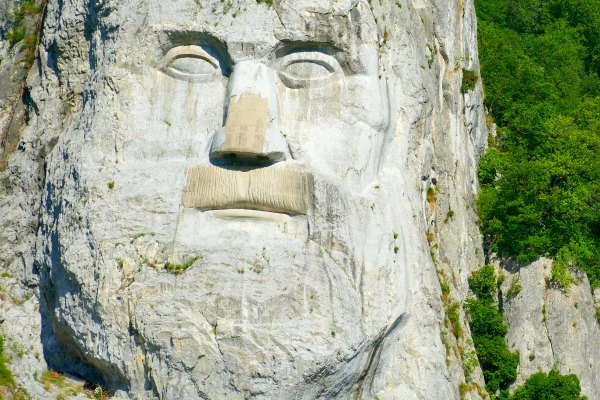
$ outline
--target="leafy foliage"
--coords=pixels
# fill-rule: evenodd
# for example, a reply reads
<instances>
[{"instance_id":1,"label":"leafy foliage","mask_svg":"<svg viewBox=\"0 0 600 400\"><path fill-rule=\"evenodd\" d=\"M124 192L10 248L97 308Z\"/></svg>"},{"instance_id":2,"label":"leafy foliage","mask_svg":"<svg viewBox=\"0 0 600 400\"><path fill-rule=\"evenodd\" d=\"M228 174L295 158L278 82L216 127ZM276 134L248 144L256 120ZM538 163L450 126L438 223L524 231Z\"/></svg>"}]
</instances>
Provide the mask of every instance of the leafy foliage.
<instances>
[{"instance_id":1,"label":"leafy foliage","mask_svg":"<svg viewBox=\"0 0 600 400\"><path fill-rule=\"evenodd\" d=\"M502 336L481 336L475 343L476 349L488 390L494 392L499 389L506 389L517 378L517 368L519 361L519 354L510 352Z\"/></svg>"},{"instance_id":2,"label":"leafy foliage","mask_svg":"<svg viewBox=\"0 0 600 400\"><path fill-rule=\"evenodd\" d=\"M571 255L566 248L562 248L556 258L556 261L552 264L551 271L551 282L555 285L560 288L568 288L574 279L570 274L567 269L569 260L571 259Z\"/></svg>"},{"instance_id":3,"label":"leafy foliage","mask_svg":"<svg viewBox=\"0 0 600 400\"><path fill-rule=\"evenodd\" d=\"M6 357L4 354L4 337L0 335L0 387L7 385L13 385L14 382L11 371L8 368L6 364Z\"/></svg>"},{"instance_id":4,"label":"leafy foliage","mask_svg":"<svg viewBox=\"0 0 600 400\"><path fill-rule=\"evenodd\" d=\"M518 295L521 291L522 287L519 281L518 277L513 280L507 292L507 298L512 298Z\"/></svg>"},{"instance_id":5,"label":"leafy foliage","mask_svg":"<svg viewBox=\"0 0 600 400\"><path fill-rule=\"evenodd\" d=\"M460 324L459 309L460 304L457 302L453 302L448 306L447 311L447 317L451 324L452 332L457 341L462 331Z\"/></svg>"},{"instance_id":6,"label":"leafy foliage","mask_svg":"<svg viewBox=\"0 0 600 400\"><path fill-rule=\"evenodd\" d=\"M173 274L177 275L182 274L198 260L202 258L199 255L188 260L184 263L183 264L168 262L164 265L165 270Z\"/></svg>"},{"instance_id":7,"label":"leafy foliage","mask_svg":"<svg viewBox=\"0 0 600 400\"><path fill-rule=\"evenodd\" d=\"M479 19L479 37L482 77L486 90L486 104L499 127L496 144L482 157L479 176L482 185L478 204L483 232L490 250L528 263L546 254L556 259L561 254L563 265L572 265L584 269L595 287L600 286L600 161L600 0L476 0Z\"/></svg>"},{"instance_id":8,"label":"leafy foliage","mask_svg":"<svg viewBox=\"0 0 600 400\"><path fill-rule=\"evenodd\" d=\"M510 398L512 400L586 400L586 396L580 396L581 390L579 380L576 376L572 374L563 376L559 374L556 370L552 370L548 374L541 372L534 374L526 381L524 385L518 388Z\"/></svg>"},{"instance_id":9,"label":"leafy foliage","mask_svg":"<svg viewBox=\"0 0 600 400\"><path fill-rule=\"evenodd\" d=\"M472 274L474 275L468 279L470 289L478 299L493 302L497 281L493 265L487 265Z\"/></svg>"},{"instance_id":10,"label":"leafy foliage","mask_svg":"<svg viewBox=\"0 0 600 400\"><path fill-rule=\"evenodd\" d=\"M469 281L469 286L476 298L468 301L466 309L470 320L470 326L475 348L484 376L488 391L493 393L500 389L506 389L516 378L519 359L518 353L511 353L504 340L504 336L507 332L507 327L504 323L503 316L493 301L497 290L497 280L493 266L488 265L473 274Z\"/></svg>"},{"instance_id":11,"label":"leafy foliage","mask_svg":"<svg viewBox=\"0 0 600 400\"><path fill-rule=\"evenodd\" d=\"M26 32L25 28L23 27L18 27L12 30L11 30L6 33L6 37L11 47L25 38Z\"/></svg>"},{"instance_id":12,"label":"leafy foliage","mask_svg":"<svg viewBox=\"0 0 600 400\"><path fill-rule=\"evenodd\" d=\"M17 387L16 383L10 370L6 364L10 361L4 353L4 337L0 334L0 398L21 399L25 400L30 399L26 391L21 388Z\"/></svg>"},{"instance_id":13,"label":"leafy foliage","mask_svg":"<svg viewBox=\"0 0 600 400\"><path fill-rule=\"evenodd\" d=\"M477 71L467 70L463 70L463 77L461 87L461 91L462 93L466 93L475 89L477 83L479 78L476 72Z\"/></svg>"}]
</instances>

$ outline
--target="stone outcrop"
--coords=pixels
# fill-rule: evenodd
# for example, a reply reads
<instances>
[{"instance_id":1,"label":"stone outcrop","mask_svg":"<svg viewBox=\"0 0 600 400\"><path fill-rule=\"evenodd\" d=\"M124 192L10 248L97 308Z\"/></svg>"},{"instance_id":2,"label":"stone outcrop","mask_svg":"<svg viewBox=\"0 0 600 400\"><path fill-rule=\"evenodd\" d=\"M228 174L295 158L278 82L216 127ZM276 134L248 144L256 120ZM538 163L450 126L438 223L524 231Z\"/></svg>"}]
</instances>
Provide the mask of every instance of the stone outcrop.
<instances>
[{"instance_id":1,"label":"stone outcrop","mask_svg":"<svg viewBox=\"0 0 600 400\"><path fill-rule=\"evenodd\" d=\"M600 398L600 327L596 319L593 296L589 283L584 274L580 274L568 288L562 289L551 284L551 272L552 260L541 259L531 264L520 268L508 268L502 271L506 277L502 285L503 307L509 329L506 339L512 351L518 350L520 355L519 375L513 386L521 385L531 375L539 371L547 372L554 367L562 374L574 374L579 378L583 394L590 399Z\"/></svg>"}]
</instances>

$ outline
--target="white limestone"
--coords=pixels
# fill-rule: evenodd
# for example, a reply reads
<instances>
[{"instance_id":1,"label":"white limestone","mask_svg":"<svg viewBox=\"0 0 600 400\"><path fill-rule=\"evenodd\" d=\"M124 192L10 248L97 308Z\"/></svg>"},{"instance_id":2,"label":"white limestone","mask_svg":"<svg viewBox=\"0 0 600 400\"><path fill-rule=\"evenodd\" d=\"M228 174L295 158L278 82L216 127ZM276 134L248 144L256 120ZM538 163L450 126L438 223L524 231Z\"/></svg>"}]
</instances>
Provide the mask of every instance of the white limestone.
<instances>
[{"instance_id":1,"label":"white limestone","mask_svg":"<svg viewBox=\"0 0 600 400\"><path fill-rule=\"evenodd\" d=\"M118 397L145 399L318 399L459 399L458 385L465 380L459 358L447 360L442 338L444 314L436 268L452 271L454 298L466 296L466 277L482 263L473 199L476 192L476 162L486 142L481 90L460 94L462 68L478 69L473 2L422 1L418 4L383 1L276 1L272 8L252 0L228 1L49 1L38 66L29 75L34 110L21 139L21 151L12 155L3 185L2 221L20 234L0 233L2 262L34 281L38 277L44 351L49 367L78 374L116 389ZM436 232L440 264L434 266L426 232ZM427 189L439 187L435 208L426 203ZM478 370L470 379L483 384ZM450 207L456 214L444 224ZM36 228L18 230L19 222Z\"/></svg>"},{"instance_id":2,"label":"white limestone","mask_svg":"<svg viewBox=\"0 0 600 400\"><path fill-rule=\"evenodd\" d=\"M502 287L505 298L503 303L509 329L506 339L512 350L518 350L520 355L519 375L513 387L520 385L533 374L539 371L547 372L555 368L562 374L575 374L580 381L582 393L590 399L600 398L600 327L596 320L593 297L587 278L582 274L566 289L559 289L548 284L551 274L552 261L543 258L533 263L518 269L504 271L507 277ZM505 296L515 281L522 287L516 296L511 297Z\"/></svg>"}]
</instances>

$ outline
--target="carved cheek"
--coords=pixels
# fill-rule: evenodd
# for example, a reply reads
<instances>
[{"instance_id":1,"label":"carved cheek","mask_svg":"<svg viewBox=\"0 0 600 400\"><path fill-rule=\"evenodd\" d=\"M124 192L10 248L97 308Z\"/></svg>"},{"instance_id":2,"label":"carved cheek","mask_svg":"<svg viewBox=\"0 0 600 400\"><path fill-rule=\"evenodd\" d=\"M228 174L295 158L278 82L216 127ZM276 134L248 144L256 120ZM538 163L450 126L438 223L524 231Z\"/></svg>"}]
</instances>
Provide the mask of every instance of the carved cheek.
<instances>
[{"instance_id":1,"label":"carved cheek","mask_svg":"<svg viewBox=\"0 0 600 400\"><path fill-rule=\"evenodd\" d=\"M207 147L213 133L221 127L226 86L224 82L196 83L178 80L159 72L154 72L131 82L130 86L120 93L121 132L120 136L125 160L181 160L207 157Z\"/></svg>"},{"instance_id":2,"label":"carved cheek","mask_svg":"<svg viewBox=\"0 0 600 400\"><path fill-rule=\"evenodd\" d=\"M294 89L280 88L280 110L282 129L294 154L294 158L304 161L310 166L323 172L333 173L343 177L348 169L363 170L370 157L378 157L371 151L371 147L377 147L387 125L387 110L378 79L364 76L344 78L323 88Z\"/></svg>"}]
</instances>

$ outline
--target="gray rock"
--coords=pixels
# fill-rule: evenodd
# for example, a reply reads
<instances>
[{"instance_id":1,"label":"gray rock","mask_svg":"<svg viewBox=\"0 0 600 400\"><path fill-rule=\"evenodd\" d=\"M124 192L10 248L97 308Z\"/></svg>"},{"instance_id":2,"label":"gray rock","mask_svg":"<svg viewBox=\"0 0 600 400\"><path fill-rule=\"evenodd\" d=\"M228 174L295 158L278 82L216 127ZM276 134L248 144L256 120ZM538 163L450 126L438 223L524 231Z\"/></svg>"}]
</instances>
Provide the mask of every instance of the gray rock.
<instances>
[{"instance_id":1,"label":"gray rock","mask_svg":"<svg viewBox=\"0 0 600 400\"><path fill-rule=\"evenodd\" d=\"M48 2L38 65L28 76L31 101L17 152L11 153L7 171L1 173L0 225L0 263L36 292L38 278L44 360L49 367L113 387L122 398L206 399L273 398L459 399L459 385L467 381L484 386L480 369L464 376L462 354L471 346L467 326L459 338L449 337L438 273L447 276L454 302L467 296L467 278L483 261L474 205L477 161L487 141L480 84L470 93L461 94L462 69L478 70L473 2L419 1L282 1L270 6L253 1L90 1ZM192 175L190 171L236 170L230 173ZM480 398L474 384L465 398ZM426 196L430 187L437 195L433 202ZM252 174L258 166L270 172Z\"/></svg>"},{"instance_id":2,"label":"gray rock","mask_svg":"<svg viewBox=\"0 0 600 400\"><path fill-rule=\"evenodd\" d=\"M532 374L539 371L547 372L555 367L561 374L576 374L580 381L583 395L591 399L600 398L600 328L595 317L594 301L588 280L583 274L566 290L549 287L545 282L550 278L552 261L547 259L541 259L514 272L505 271L506 277L502 287L505 297L517 279L521 289L517 294L504 300L504 310L509 329L506 339L512 350L518 350L520 354L519 375L512 388L522 384Z\"/></svg>"}]
</instances>

